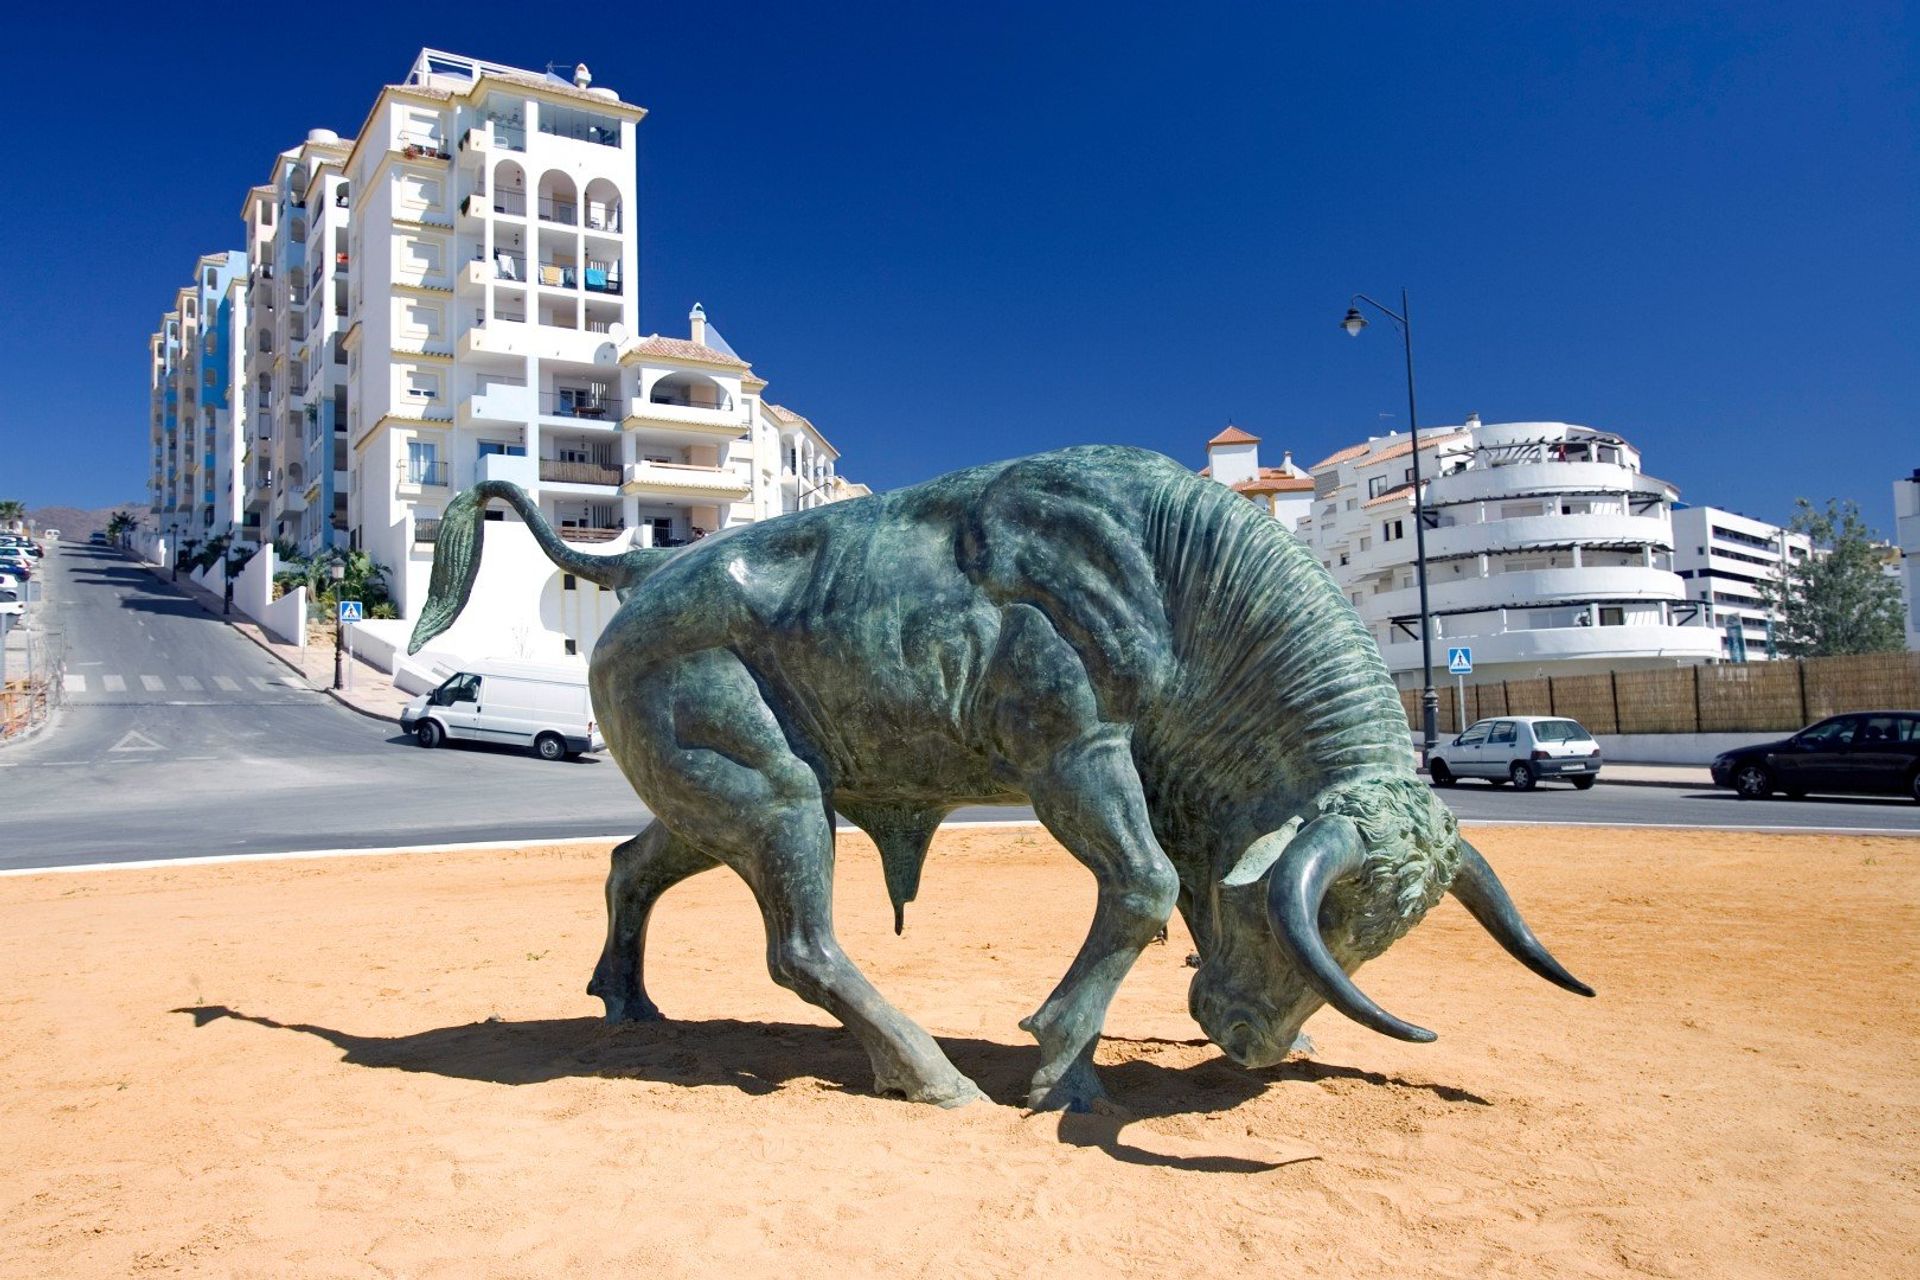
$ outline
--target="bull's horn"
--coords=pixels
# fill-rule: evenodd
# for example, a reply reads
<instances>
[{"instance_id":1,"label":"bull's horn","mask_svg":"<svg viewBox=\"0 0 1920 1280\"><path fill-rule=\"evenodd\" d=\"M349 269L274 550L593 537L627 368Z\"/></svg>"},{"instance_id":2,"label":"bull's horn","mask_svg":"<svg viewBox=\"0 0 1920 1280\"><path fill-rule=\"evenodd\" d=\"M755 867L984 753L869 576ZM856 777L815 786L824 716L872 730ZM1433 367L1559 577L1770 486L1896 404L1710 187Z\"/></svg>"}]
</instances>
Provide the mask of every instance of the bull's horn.
<instances>
[{"instance_id":1,"label":"bull's horn","mask_svg":"<svg viewBox=\"0 0 1920 1280\"><path fill-rule=\"evenodd\" d=\"M1329 951L1318 927L1319 911L1333 884L1360 871L1364 857L1364 844L1352 819L1341 816L1315 818L1291 841L1275 863L1268 882L1267 911L1272 931L1312 988L1335 1009L1351 1019L1382 1034L1413 1042L1431 1042L1436 1038L1433 1032L1393 1017L1358 989Z\"/></svg>"},{"instance_id":2,"label":"bull's horn","mask_svg":"<svg viewBox=\"0 0 1920 1280\"><path fill-rule=\"evenodd\" d=\"M1571 992L1590 997L1596 992L1564 969L1534 936L1488 863L1465 839L1459 841L1460 861L1450 890L1505 950L1540 977Z\"/></svg>"}]
</instances>

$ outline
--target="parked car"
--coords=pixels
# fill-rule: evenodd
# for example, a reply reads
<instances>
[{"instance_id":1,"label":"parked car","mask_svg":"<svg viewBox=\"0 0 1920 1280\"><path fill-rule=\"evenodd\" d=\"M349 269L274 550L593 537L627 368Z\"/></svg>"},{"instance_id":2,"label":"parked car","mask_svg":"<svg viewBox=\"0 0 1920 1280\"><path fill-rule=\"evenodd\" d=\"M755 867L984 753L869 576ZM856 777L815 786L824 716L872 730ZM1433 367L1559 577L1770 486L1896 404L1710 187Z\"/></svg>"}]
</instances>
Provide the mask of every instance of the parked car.
<instances>
[{"instance_id":1,"label":"parked car","mask_svg":"<svg viewBox=\"0 0 1920 1280\"><path fill-rule=\"evenodd\" d=\"M6 572L26 580L32 577L34 566L32 561L25 555L15 551L0 549L0 571Z\"/></svg>"},{"instance_id":2,"label":"parked car","mask_svg":"<svg viewBox=\"0 0 1920 1280\"><path fill-rule=\"evenodd\" d=\"M1463 778L1485 778L1497 786L1511 783L1517 790L1530 790L1542 779L1565 780L1581 791L1593 787L1602 764L1601 749L1588 731L1576 721L1562 717L1510 716L1480 720L1456 737L1438 746L1429 759L1429 773L1434 785L1446 787Z\"/></svg>"},{"instance_id":3,"label":"parked car","mask_svg":"<svg viewBox=\"0 0 1920 1280\"><path fill-rule=\"evenodd\" d=\"M583 667L548 667L525 663L487 663L454 674L433 691L415 698L403 712L400 724L423 747L438 747L450 738L528 746L542 759L557 760L604 748L594 720Z\"/></svg>"},{"instance_id":4,"label":"parked car","mask_svg":"<svg viewBox=\"0 0 1920 1280\"><path fill-rule=\"evenodd\" d=\"M1716 757L1710 768L1715 785L1731 789L1742 799L1765 799L1777 791L1796 799L1812 793L1904 794L1920 802L1920 711L1870 711L1833 716L1813 724L1786 739L1739 748Z\"/></svg>"}]
</instances>

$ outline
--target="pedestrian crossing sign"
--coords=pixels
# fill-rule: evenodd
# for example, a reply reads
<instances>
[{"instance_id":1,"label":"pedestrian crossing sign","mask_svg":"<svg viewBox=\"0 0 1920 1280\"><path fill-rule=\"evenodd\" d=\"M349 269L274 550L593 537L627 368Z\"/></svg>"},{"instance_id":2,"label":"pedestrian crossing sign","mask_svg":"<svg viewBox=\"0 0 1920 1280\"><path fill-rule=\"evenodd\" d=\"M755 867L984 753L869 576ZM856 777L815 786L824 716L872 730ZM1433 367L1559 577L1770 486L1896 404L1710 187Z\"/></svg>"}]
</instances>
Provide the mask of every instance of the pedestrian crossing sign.
<instances>
[{"instance_id":1,"label":"pedestrian crossing sign","mask_svg":"<svg viewBox=\"0 0 1920 1280\"><path fill-rule=\"evenodd\" d=\"M338 604L338 621L343 624L363 621L363 613L362 602L355 600L340 600Z\"/></svg>"},{"instance_id":2,"label":"pedestrian crossing sign","mask_svg":"<svg viewBox=\"0 0 1920 1280\"><path fill-rule=\"evenodd\" d=\"M1448 648L1448 670L1450 674L1462 675L1471 674L1473 669L1471 647L1458 646Z\"/></svg>"}]
</instances>

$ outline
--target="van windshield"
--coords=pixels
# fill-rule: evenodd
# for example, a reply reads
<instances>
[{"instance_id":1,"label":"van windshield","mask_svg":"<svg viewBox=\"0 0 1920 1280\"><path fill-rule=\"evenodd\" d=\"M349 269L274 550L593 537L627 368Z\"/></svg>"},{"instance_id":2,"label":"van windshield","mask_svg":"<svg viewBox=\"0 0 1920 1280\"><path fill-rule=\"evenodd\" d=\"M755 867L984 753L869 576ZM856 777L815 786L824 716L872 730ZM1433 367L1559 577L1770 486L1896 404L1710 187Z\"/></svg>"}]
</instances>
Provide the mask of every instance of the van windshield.
<instances>
[{"instance_id":1,"label":"van windshield","mask_svg":"<svg viewBox=\"0 0 1920 1280\"><path fill-rule=\"evenodd\" d=\"M1533 730L1536 740L1547 742L1556 742L1588 740L1592 737L1577 721L1563 720L1545 720L1534 723Z\"/></svg>"}]
</instances>

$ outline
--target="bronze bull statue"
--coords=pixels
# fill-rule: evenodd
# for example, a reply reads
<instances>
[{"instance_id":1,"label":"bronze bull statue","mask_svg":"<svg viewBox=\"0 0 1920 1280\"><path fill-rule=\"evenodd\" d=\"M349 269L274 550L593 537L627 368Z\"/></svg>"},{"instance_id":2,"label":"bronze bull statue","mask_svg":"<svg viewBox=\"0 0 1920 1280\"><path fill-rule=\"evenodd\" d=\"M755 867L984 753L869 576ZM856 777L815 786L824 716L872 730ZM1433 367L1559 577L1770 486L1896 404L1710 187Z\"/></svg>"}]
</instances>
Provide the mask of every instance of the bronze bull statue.
<instances>
[{"instance_id":1,"label":"bronze bull statue","mask_svg":"<svg viewBox=\"0 0 1920 1280\"><path fill-rule=\"evenodd\" d=\"M594 556L565 545L517 486L488 481L458 496L443 515L428 602L412 636L412 652L448 627L466 602L479 566L486 502L507 500L558 566L617 591L624 601L591 654L589 689L610 752L657 820L612 853L607 944L589 986L613 1021L659 1018L642 980L647 917L661 893L690 875L724 864L748 882L764 915L771 976L843 1022L868 1050L880 1091L950 1107L980 1096L926 1032L894 1008L840 949L831 912L836 810L874 838L896 914L914 897L932 832L956 806L1029 803L1050 834L1093 873L1099 891L1090 932L1062 981L1023 1025L1041 1047L1028 1105L1083 1109L1101 1095L1092 1056L1111 997L1139 954L1179 907L1201 957L1188 999L1193 1016L1228 1057L1251 1068L1278 1062L1322 1002L1378 1032L1416 1042L1434 1038L1376 1005L1349 976L1407 932L1448 891L1521 963L1566 990L1592 995L1537 942L1493 872L1417 774L1405 717L1377 648L1333 581L1298 540L1233 492L1148 451L1096 445L969 469L921 485L727 530L686 547Z\"/></svg>"}]
</instances>

